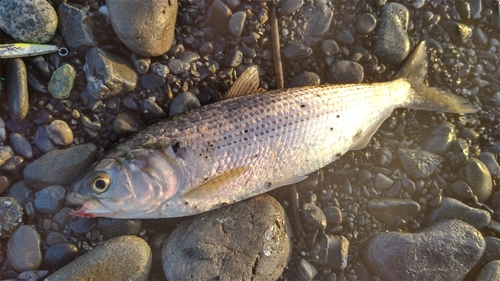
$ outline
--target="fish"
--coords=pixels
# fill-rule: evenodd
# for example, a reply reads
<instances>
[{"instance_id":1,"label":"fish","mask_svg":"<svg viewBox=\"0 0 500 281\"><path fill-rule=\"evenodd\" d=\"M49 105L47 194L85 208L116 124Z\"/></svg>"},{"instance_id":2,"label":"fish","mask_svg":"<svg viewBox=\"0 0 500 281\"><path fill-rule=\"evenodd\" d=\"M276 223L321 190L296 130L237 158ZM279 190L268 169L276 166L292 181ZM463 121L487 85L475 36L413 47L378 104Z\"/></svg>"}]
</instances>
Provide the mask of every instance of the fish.
<instances>
[{"instance_id":1,"label":"fish","mask_svg":"<svg viewBox=\"0 0 500 281\"><path fill-rule=\"evenodd\" d=\"M61 48L55 45L42 44L20 43L12 43L10 44L0 44L0 58L4 59L11 58L17 58L24 57L35 56L53 53L57 52L61 56L66 56L69 52L67 48L61 47Z\"/></svg>"},{"instance_id":2,"label":"fish","mask_svg":"<svg viewBox=\"0 0 500 281\"><path fill-rule=\"evenodd\" d=\"M477 112L478 108L463 98L433 87L427 86L424 82L427 72L427 55L424 41L417 46L393 81L379 83L326 85L293 88L256 93L256 89L248 90L249 84L254 86L259 84L237 80L230 89L230 98L159 121L118 144L93 165L72 186L66 198L69 203L82 206L70 214L81 217L103 217L137 219L152 219L190 216L223 207L269 191L279 187L300 182L310 174L335 161L348 151L361 149L366 146L382 123L397 108L438 111L463 114ZM245 75L251 79L259 75Z\"/></svg>"}]
</instances>

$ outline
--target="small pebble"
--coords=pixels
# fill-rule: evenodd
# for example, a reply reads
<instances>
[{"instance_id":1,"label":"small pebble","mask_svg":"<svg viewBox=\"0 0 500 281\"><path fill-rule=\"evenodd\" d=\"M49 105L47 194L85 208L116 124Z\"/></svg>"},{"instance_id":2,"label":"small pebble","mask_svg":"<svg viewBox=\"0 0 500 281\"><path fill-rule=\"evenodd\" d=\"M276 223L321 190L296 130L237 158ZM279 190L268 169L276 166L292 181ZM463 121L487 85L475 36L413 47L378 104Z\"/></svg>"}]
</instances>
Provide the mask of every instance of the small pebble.
<instances>
[{"instance_id":1,"label":"small pebble","mask_svg":"<svg viewBox=\"0 0 500 281\"><path fill-rule=\"evenodd\" d=\"M351 61L340 61L330 66L330 71L334 80L334 82L339 83L361 83L364 78L364 69L359 63Z\"/></svg>"},{"instance_id":2,"label":"small pebble","mask_svg":"<svg viewBox=\"0 0 500 281\"><path fill-rule=\"evenodd\" d=\"M48 134L50 138L55 144L60 145L68 145L72 143L73 141L73 133L71 129L66 122L65 122L61 120L55 120L50 123L50 124L47 129Z\"/></svg>"},{"instance_id":3,"label":"small pebble","mask_svg":"<svg viewBox=\"0 0 500 281\"><path fill-rule=\"evenodd\" d=\"M0 197L0 218L1 216L0 225L0 238L4 239L9 237L20 225L22 223L23 215L23 209L20 203L15 198L9 197Z\"/></svg>"},{"instance_id":4,"label":"small pebble","mask_svg":"<svg viewBox=\"0 0 500 281\"><path fill-rule=\"evenodd\" d=\"M301 259L295 273L296 277L296 280L301 281L310 281L314 279L314 278L318 273L317 269L310 263L306 260L305 259Z\"/></svg>"},{"instance_id":5,"label":"small pebble","mask_svg":"<svg viewBox=\"0 0 500 281\"><path fill-rule=\"evenodd\" d=\"M100 230L101 234L107 239L116 237L124 235L138 235L142 227L142 220L132 219L124 219L102 218L98 218L96 228Z\"/></svg>"},{"instance_id":6,"label":"small pebble","mask_svg":"<svg viewBox=\"0 0 500 281\"><path fill-rule=\"evenodd\" d=\"M472 36L472 29L468 26L462 23L460 23L452 21L447 21L442 23L442 27L448 34L454 43L458 45L462 45L468 42Z\"/></svg>"},{"instance_id":7,"label":"small pebble","mask_svg":"<svg viewBox=\"0 0 500 281\"><path fill-rule=\"evenodd\" d=\"M431 128L427 134L427 138L424 140L423 149L434 154L442 156L448 151L449 151L453 143L456 139L456 135L454 132L454 125L448 122L443 122Z\"/></svg>"},{"instance_id":8,"label":"small pebble","mask_svg":"<svg viewBox=\"0 0 500 281\"><path fill-rule=\"evenodd\" d=\"M162 118L167 116L167 115L163 110L155 101L155 99L148 98L148 99L143 100L141 105L142 105L143 112L148 116L150 116L156 118Z\"/></svg>"},{"instance_id":9,"label":"small pebble","mask_svg":"<svg viewBox=\"0 0 500 281\"><path fill-rule=\"evenodd\" d=\"M226 57L224 63L226 66L231 67L235 67L241 64L243 59L243 54L240 50L234 49L232 49Z\"/></svg>"},{"instance_id":10,"label":"small pebble","mask_svg":"<svg viewBox=\"0 0 500 281\"><path fill-rule=\"evenodd\" d=\"M441 205L435 209L431 211L427 217L426 223L429 225L440 220L447 219L457 219L467 223L479 229L483 228L490 223L491 219L490 213L484 210L471 207L455 199L447 197L443 197Z\"/></svg>"},{"instance_id":11,"label":"small pebble","mask_svg":"<svg viewBox=\"0 0 500 281\"><path fill-rule=\"evenodd\" d=\"M304 72L306 73L299 74L295 76L289 86L291 88L295 87L310 86L316 86L320 85L320 78L316 73L312 72Z\"/></svg>"},{"instance_id":12,"label":"small pebble","mask_svg":"<svg viewBox=\"0 0 500 281\"><path fill-rule=\"evenodd\" d=\"M78 257L79 253L78 248L74 244L68 243L62 243L51 246L46 250L43 261L42 266L47 269L51 270L58 269L64 266Z\"/></svg>"},{"instance_id":13,"label":"small pebble","mask_svg":"<svg viewBox=\"0 0 500 281\"><path fill-rule=\"evenodd\" d=\"M7 176L1 175L0 176L0 195L4 193L10 186L11 183L9 178Z\"/></svg>"},{"instance_id":14,"label":"small pebble","mask_svg":"<svg viewBox=\"0 0 500 281\"><path fill-rule=\"evenodd\" d=\"M34 228L27 225L23 225L16 230L9 239L7 246L7 258L14 269L19 272L38 269L42 262L42 254L40 246L41 244L41 240L40 236Z\"/></svg>"},{"instance_id":15,"label":"small pebble","mask_svg":"<svg viewBox=\"0 0 500 281\"><path fill-rule=\"evenodd\" d=\"M500 167L495 157L492 153L488 152L482 152L479 157L480 160L485 164L489 171L492 176L496 177L500 177Z\"/></svg>"},{"instance_id":16,"label":"small pebble","mask_svg":"<svg viewBox=\"0 0 500 281\"><path fill-rule=\"evenodd\" d=\"M412 177L418 179L423 179L430 175L437 167L442 161L441 157L425 151L414 150L410 149L405 149L401 148L397 150L399 158L406 172Z\"/></svg>"},{"instance_id":17,"label":"small pebble","mask_svg":"<svg viewBox=\"0 0 500 281\"><path fill-rule=\"evenodd\" d=\"M53 214L57 213L61 208L64 202L65 190L62 186L58 185L51 185L37 192L35 195L34 205L36 210L42 213Z\"/></svg>"},{"instance_id":18,"label":"small pebble","mask_svg":"<svg viewBox=\"0 0 500 281\"><path fill-rule=\"evenodd\" d=\"M189 92L183 92L176 96L172 101L169 108L169 116L174 116L181 113L185 112L189 110L201 107L200 101L198 99L195 95Z\"/></svg>"},{"instance_id":19,"label":"small pebble","mask_svg":"<svg viewBox=\"0 0 500 281\"><path fill-rule=\"evenodd\" d=\"M24 158L25 159L29 159L33 158L33 151L32 147L30 143L25 137L18 133L14 133L10 134L9 139L11 145L14 150L15 154L20 156Z\"/></svg>"},{"instance_id":20,"label":"small pebble","mask_svg":"<svg viewBox=\"0 0 500 281\"><path fill-rule=\"evenodd\" d=\"M380 25L378 29L378 39L375 45L375 53L384 61L393 64L397 64L403 61L408 55L410 51L410 41L407 33L409 20L409 11L404 5L391 2L381 7Z\"/></svg>"},{"instance_id":21,"label":"small pebble","mask_svg":"<svg viewBox=\"0 0 500 281\"><path fill-rule=\"evenodd\" d=\"M312 203L305 203L302 207L302 214L307 224L314 228L321 229L325 229L326 227L327 221L325 215L321 209L319 207Z\"/></svg>"},{"instance_id":22,"label":"small pebble","mask_svg":"<svg viewBox=\"0 0 500 281\"><path fill-rule=\"evenodd\" d=\"M142 122L136 113L129 111L125 111L116 115L113 121L113 125L114 131L122 137L128 136L139 131L142 126Z\"/></svg>"},{"instance_id":23,"label":"small pebble","mask_svg":"<svg viewBox=\"0 0 500 281\"><path fill-rule=\"evenodd\" d=\"M327 56L332 56L337 54L340 50L339 46L338 45L334 40L329 39L322 42L321 46L323 53Z\"/></svg>"},{"instance_id":24,"label":"small pebble","mask_svg":"<svg viewBox=\"0 0 500 281\"><path fill-rule=\"evenodd\" d=\"M15 199L22 204L24 204L28 199L30 197L31 191L30 187L27 185L26 181L22 180L21 180L12 185L12 186L7 192L7 196L11 197Z\"/></svg>"},{"instance_id":25,"label":"small pebble","mask_svg":"<svg viewBox=\"0 0 500 281\"><path fill-rule=\"evenodd\" d=\"M53 143L48 134L48 125L40 125L36 130L34 135L33 137L33 141L36 147L43 153L49 153L47 152L53 151L57 149L57 146Z\"/></svg>"},{"instance_id":26,"label":"small pebble","mask_svg":"<svg viewBox=\"0 0 500 281\"><path fill-rule=\"evenodd\" d=\"M177 74L181 74L188 71L190 67L189 63L183 61L175 58L170 58L167 62L167 66L170 72L177 75Z\"/></svg>"},{"instance_id":27,"label":"small pebble","mask_svg":"<svg viewBox=\"0 0 500 281\"><path fill-rule=\"evenodd\" d=\"M450 185L450 187L453 193L453 197L461 201L464 201L472 199L473 193L469 185L465 182L461 180L457 180Z\"/></svg>"},{"instance_id":28,"label":"small pebble","mask_svg":"<svg viewBox=\"0 0 500 281\"><path fill-rule=\"evenodd\" d=\"M167 66L159 63L157 62L155 62L150 65L150 72L153 74L163 78L166 78L169 72L169 70Z\"/></svg>"},{"instance_id":29,"label":"small pebble","mask_svg":"<svg viewBox=\"0 0 500 281\"><path fill-rule=\"evenodd\" d=\"M145 89L148 90L160 87L162 85L165 83L165 79L159 76L152 74L145 74L140 77L139 80L140 85Z\"/></svg>"},{"instance_id":30,"label":"small pebble","mask_svg":"<svg viewBox=\"0 0 500 281\"><path fill-rule=\"evenodd\" d=\"M303 6L304 2L303 0L285 0L282 2L281 9L281 14L284 16L288 16L299 9Z\"/></svg>"},{"instance_id":31,"label":"small pebble","mask_svg":"<svg viewBox=\"0 0 500 281\"><path fill-rule=\"evenodd\" d=\"M242 33L243 33L244 25L246 18L246 14L244 11L240 11L231 15L231 16L228 22L228 26L229 32L233 37L237 38L241 37Z\"/></svg>"},{"instance_id":32,"label":"small pebble","mask_svg":"<svg viewBox=\"0 0 500 281\"><path fill-rule=\"evenodd\" d=\"M473 194L477 196L479 202L485 202L489 198L492 193L492 180L491 175L485 164L478 159L474 158L470 158L465 165L459 169L459 173L460 179L467 183L470 187L473 192Z\"/></svg>"},{"instance_id":33,"label":"small pebble","mask_svg":"<svg viewBox=\"0 0 500 281\"><path fill-rule=\"evenodd\" d=\"M69 98L71 90L72 90L74 82L76 76L76 72L74 68L69 64L64 64L55 71L54 72L51 77L48 85L48 89L52 96L57 99L61 100Z\"/></svg>"},{"instance_id":34,"label":"small pebble","mask_svg":"<svg viewBox=\"0 0 500 281\"><path fill-rule=\"evenodd\" d=\"M500 260L494 260L496 261L492 261L485 265L477 277L476 281L496 281L500 280Z\"/></svg>"},{"instance_id":35,"label":"small pebble","mask_svg":"<svg viewBox=\"0 0 500 281\"><path fill-rule=\"evenodd\" d=\"M338 42L345 45L349 45L354 43L354 37L351 32L350 32L347 30L343 30L335 37Z\"/></svg>"},{"instance_id":36,"label":"small pebble","mask_svg":"<svg viewBox=\"0 0 500 281\"><path fill-rule=\"evenodd\" d=\"M9 146L0 146L0 165L2 165L6 161L12 157L14 156L14 150Z\"/></svg>"},{"instance_id":37,"label":"small pebble","mask_svg":"<svg viewBox=\"0 0 500 281\"><path fill-rule=\"evenodd\" d=\"M379 190L383 190L389 188L393 185L394 182L388 177L381 173L378 173L374 175L374 179L375 187Z\"/></svg>"},{"instance_id":38,"label":"small pebble","mask_svg":"<svg viewBox=\"0 0 500 281\"><path fill-rule=\"evenodd\" d=\"M46 243L49 247L54 245L66 243L69 241L67 239L62 233L58 232L51 232L46 236L45 241Z\"/></svg>"},{"instance_id":39,"label":"small pebble","mask_svg":"<svg viewBox=\"0 0 500 281\"><path fill-rule=\"evenodd\" d=\"M92 230L96 223L96 219L92 218L81 218L74 221L70 224L70 227L73 232L77 234L84 234Z\"/></svg>"},{"instance_id":40,"label":"small pebble","mask_svg":"<svg viewBox=\"0 0 500 281\"><path fill-rule=\"evenodd\" d=\"M7 68L5 80L7 81L6 90L8 96L10 116L14 121L19 122L23 120L26 116L28 112L28 91L27 74L26 67L23 60L19 58L9 59L7 62ZM2 1L0 4L0 15L2 10L1 4L9 1Z\"/></svg>"},{"instance_id":41,"label":"small pebble","mask_svg":"<svg viewBox=\"0 0 500 281\"><path fill-rule=\"evenodd\" d=\"M229 32L228 27L228 22L232 14L232 12L222 1L218 0L217 0L212 3L211 7L212 11L210 19L210 24L215 30L218 34L222 36L226 36Z\"/></svg>"},{"instance_id":42,"label":"small pebble","mask_svg":"<svg viewBox=\"0 0 500 281\"><path fill-rule=\"evenodd\" d=\"M322 209L322 210L325 215L326 218L328 223L335 225L340 225L342 222L342 213L340 209L338 207L334 206L328 206Z\"/></svg>"}]
</instances>

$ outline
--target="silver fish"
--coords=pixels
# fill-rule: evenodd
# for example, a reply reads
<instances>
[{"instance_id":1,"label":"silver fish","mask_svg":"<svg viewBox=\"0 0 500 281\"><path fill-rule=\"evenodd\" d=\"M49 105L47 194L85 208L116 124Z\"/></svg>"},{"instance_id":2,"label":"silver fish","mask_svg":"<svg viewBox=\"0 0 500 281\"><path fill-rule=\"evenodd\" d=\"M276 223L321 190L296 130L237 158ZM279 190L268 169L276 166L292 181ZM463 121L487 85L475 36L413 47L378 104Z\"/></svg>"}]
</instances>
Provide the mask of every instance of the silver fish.
<instances>
[{"instance_id":1,"label":"silver fish","mask_svg":"<svg viewBox=\"0 0 500 281\"><path fill-rule=\"evenodd\" d=\"M144 218L161 218L189 216L222 207L274 189L278 187L301 181L309 174L331 163L348 151L364 148L384 120L397 108L403 107L415 109L434 110L456 113L472 113L479 110L464 99L438 89L425 86L424 81L427 70L426 44L420 43L394 81L389 82L366 84L329 85L286 89L236 97L216 103L158 122L118 145L90 168L74 185L67 197L68 202L83 205L80 209L73 211L72 215L84 217ZM232 96L241 90L238 85L248 85L253 83L237 83L231 88Z\"/></svg>"}]
</instances>

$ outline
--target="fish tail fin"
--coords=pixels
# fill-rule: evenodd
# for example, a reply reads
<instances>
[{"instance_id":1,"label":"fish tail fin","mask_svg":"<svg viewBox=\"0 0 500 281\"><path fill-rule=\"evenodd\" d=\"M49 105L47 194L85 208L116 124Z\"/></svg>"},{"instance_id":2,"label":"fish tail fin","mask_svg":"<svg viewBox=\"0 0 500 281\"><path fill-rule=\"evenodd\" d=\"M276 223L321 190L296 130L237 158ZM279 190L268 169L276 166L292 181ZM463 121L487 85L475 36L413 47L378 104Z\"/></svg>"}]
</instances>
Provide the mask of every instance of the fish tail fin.
<instances>
[{"instance_id":1,"label":"fish tail fin","mask_svg":"<svg viewBox=\"0 0 500 281\"><path fill-rule=\"evenodd\" d=\"M413 109L422 110L439 111L453 113L473 113L478 111L479 109L464 98L458 96L437 88L427 86L425 82L425 78L427 74L428 64L425 42L423 40L415 49L403 67L398 73L396 77L406 80L412 86L412 95L410 98L410 102L405 107Z\"/></svg>"}]
</instances>

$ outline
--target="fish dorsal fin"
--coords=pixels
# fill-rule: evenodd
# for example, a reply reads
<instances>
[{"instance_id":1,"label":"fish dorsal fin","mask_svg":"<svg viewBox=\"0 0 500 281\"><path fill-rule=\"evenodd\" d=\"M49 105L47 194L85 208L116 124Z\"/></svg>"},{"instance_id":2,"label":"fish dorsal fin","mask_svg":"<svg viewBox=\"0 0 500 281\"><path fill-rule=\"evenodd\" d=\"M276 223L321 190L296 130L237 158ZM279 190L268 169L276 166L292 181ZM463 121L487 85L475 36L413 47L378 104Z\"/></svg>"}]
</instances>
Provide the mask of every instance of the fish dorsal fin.
<instances>
[{"instance_id":1,"label":"fish dorsal fin","mask_svg":"<svg viewBox=\"0 0 500 281\"><path fill-rule=\"evenodd\" d=\"M223 188L228 186L232 182L241 176L250 169L247 167L239 167L223 173L216 177L211 179L204 183L194 188L188 190L182 194L181 193L181 198L186 199L208 199L214 196L217 196Z\"/></svg>"},{"instance_id":2,"label":"fish dorsal fin","mask_svg":"<svg viewBox=\"0 0 500 281\"><path fill-rule=\"evenodd\" d=\"M294 184L304 180L308 177L306 176L295 176L288 178L284 179L274 182L272 182L270 188L269 186L269 190L270 190L283 186Z\"/></svg>"},{"instance_id":3,"label":"fish dorsal fin","mask_svg":"<svg viewBox=\"0 0 500 281\"><path fill-rule=\"evenodd\" d=\"M227 92L223 95L222 100L249 95L256 93L259 85L259 76L258 69L256 65L252 65L246 69L234 83Z\"/></svg>"},{"instance_id":4,"label":"fish dorsal fin","mask_svg":"<svg viewBox=\"0 0 500 281\"><path fill-rule=\"evenodd\" d=\"M392 113L393 109L392 108L390 109L385 111L381 113L379 120L378 120L372 124L364 131L359 131L352 140L354 141L349 150L358 150L363 148L367 146L370 141L375 133L379 130L378 129L381 125Z\"/></svg>"}]
</instances>

